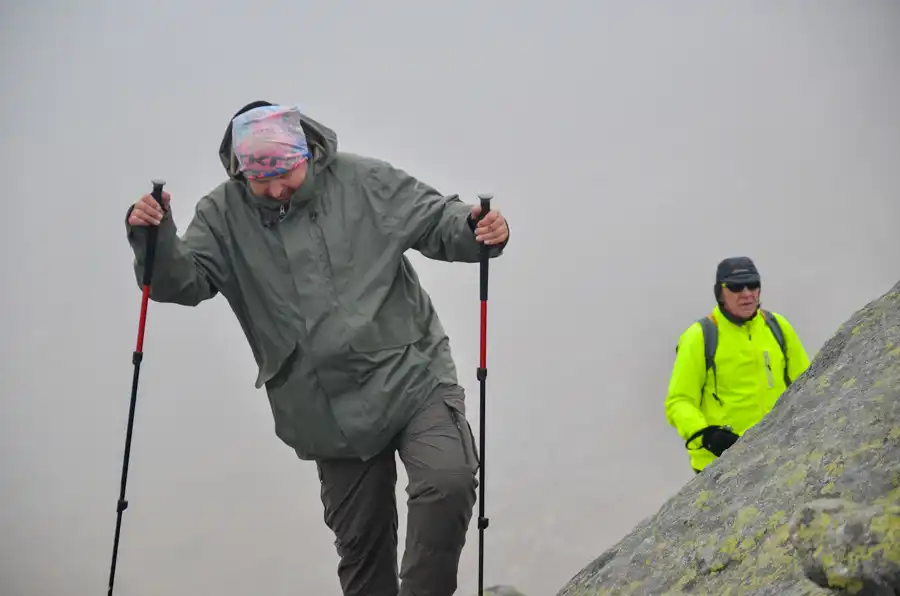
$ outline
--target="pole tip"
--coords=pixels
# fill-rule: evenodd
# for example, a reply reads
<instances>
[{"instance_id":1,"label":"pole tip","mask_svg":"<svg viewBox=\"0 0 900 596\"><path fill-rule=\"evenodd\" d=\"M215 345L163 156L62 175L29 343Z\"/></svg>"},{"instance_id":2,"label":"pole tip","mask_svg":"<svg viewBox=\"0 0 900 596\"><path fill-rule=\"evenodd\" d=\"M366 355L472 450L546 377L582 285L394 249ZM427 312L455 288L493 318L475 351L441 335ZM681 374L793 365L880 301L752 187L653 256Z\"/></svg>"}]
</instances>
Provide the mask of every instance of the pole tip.
<instances>
[{"instance_id":1,"label":"pole tip","mask_svg":"<svg viewBox=\"0 0 900 596\"><path fill-rule=\"evenodd\" d=\"M158 187L160 188L166 184L165 180L158 178L156 178L151 180L151 182L154 187Z\"/></svg>"},{"instance_id":2,"label":"pole tip","mask_svg":"<svg viewBox=\"0 0 900 596\"><path fill-rule=\"evenodd\" d=\"M482 193L478 195L478 198L482 201L488 201L492 200L493 196L494 195L486 193Z\"/></svg>"}]
</instances>

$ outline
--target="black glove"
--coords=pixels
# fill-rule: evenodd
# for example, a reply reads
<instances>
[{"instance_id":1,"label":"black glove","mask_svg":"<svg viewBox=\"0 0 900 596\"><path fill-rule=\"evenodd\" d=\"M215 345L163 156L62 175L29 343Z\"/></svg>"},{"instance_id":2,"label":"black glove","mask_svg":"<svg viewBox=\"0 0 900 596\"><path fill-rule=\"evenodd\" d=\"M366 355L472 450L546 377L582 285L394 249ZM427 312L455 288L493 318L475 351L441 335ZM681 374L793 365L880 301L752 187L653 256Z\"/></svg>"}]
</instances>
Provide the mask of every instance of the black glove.
<instances>
[{"instance_id":1,"label":"black glove","mask_svg":"<svg viewBox=\"0 0 900 596\"><path fill-rule=\"evenodd\" d=\"M702 446L718 457L734 444L739 438L739 436L726 427L716 426L710 426L702 430Z\"/></svg>"}]
</instances>

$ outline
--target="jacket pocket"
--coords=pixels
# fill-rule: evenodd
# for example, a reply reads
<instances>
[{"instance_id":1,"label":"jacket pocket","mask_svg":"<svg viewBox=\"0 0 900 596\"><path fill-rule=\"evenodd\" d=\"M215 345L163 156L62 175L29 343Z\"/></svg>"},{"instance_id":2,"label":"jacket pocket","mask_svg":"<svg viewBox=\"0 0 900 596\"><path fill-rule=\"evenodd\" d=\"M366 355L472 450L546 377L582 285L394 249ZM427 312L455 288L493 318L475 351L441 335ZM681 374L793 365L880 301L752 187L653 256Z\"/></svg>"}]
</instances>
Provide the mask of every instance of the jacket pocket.
<instances>
[{"instance_id":1,"label":"jacket pocket","mask_svg":"<svg viewBox=\"0 0 900 596\"><path fill-rule=\"evenodd\" d=\"M298 360L299 352L295 351L293 357L286 361L277 374L267 383L266 388L275 426L275 433L284 443L293 448L301 459L334 458L354 455L346 437L335 419L328 399L320 388L315 372L306 370Z\"/></svg>"}]
</instances>

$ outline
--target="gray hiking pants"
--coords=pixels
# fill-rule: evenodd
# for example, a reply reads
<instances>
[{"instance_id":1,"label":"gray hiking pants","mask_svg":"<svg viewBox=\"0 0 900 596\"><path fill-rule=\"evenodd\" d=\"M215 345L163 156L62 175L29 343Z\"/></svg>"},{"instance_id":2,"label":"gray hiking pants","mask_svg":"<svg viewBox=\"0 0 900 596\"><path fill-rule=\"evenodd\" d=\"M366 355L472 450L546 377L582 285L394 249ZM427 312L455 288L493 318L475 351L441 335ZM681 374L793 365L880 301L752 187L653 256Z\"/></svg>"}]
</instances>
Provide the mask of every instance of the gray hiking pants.
<instances>
[{"instance_id":1,"label":"gray hiking pants","mask_svg":"<svg viewBox=\"0 0 900 596\"><path fill-rule=\"evenodd\" d=\"M464 414L462 387L443 387L439 388L415 415L390 448L370 460L342 459L317 461L325 521L336 537L335 545L339 556L338 573L344 596L450 596L456 591L458 564L476 499L478 459L473 434ZM397 567L398 519L395 491L397 477L395 451L399 454L409 476L407 530L405 550L399 572Z\"/></svg>"}]
</instances>

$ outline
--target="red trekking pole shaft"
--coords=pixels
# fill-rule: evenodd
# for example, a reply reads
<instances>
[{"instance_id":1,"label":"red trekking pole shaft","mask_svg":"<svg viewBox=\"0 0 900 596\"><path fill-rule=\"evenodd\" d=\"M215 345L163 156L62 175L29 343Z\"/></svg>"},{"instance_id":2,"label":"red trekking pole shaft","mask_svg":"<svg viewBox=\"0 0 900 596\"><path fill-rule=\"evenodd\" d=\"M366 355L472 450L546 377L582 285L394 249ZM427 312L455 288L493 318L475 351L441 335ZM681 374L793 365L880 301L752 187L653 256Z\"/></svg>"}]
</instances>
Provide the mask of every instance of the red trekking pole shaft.
<instances>
[{"instance_id":1,"label":"red trekking pole shaft","mask_svg":"<svg viewBox=\"0 0 900 596\"><path fill-rule=\"evenodd\" d=\"M487 319L488 295L489 246L482 244L480 258L480 356L477 374L480 384L480 431L479 444L480 458L479 507L478 527L479 532L478 587L478 596L483 596L484 574L484 530L489 526L489 520L485 514L485 438L487 355ZM483 218L490 210L491 195L482 193L479 197L481 205L481 212L478 219Z\"/></svg>"},{"instance_id":2,"label":"red trekking pole shaft","mask_svg":"<svg viewBox=\"0 0 900 596\"><path fill-rule=\"evenodd\" d=\"M154 265L158 231L158 226L150 226L146 229L147 239L142 286L142 296L136 346L132 360L134 368L121 477L120 491L117 506L117 516L112 557L109 577L108 596L112 596L114 583L123 512L129 506L125 496L137 395L138 384L143 353L143 343L152 276ZM165 181L159 180L153 180L152 196L162 208L162 194Z\"/></svg>"}]
</instances>

